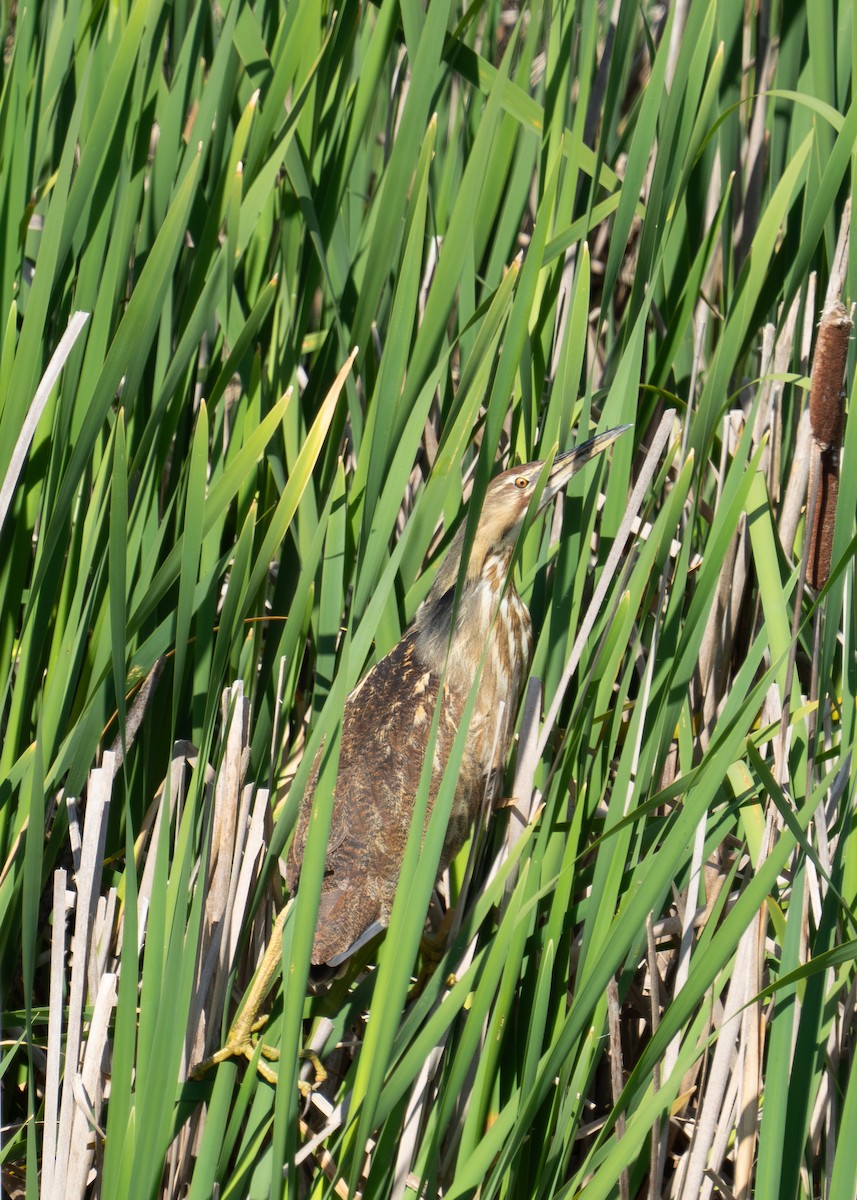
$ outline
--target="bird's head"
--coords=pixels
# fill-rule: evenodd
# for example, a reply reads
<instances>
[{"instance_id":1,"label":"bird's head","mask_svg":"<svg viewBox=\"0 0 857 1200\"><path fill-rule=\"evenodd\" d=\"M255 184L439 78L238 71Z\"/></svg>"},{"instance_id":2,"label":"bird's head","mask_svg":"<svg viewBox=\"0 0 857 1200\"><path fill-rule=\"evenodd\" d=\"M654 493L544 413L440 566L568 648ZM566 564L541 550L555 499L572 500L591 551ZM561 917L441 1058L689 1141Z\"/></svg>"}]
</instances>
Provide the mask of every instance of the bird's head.
<instances>
[{"instance_id":1,"label":"bird's head","mask_svg":"<svg viewBox=\"0 0 857 1200\"><path fill-rule=\"evenodd\" d=\"M452 619L459 641L452 669L465 671L460 687L469 688L483 648L484 621L470 619L474 613L484 618L485 610L479 599L478 582L484 578L496 587L503 583L516 540L544 473L545 461L536 461L504 471L489 483L469 554L464 590L456 617L454 596L466 537L467 521L459 527L426 598L415 616L415 627L423 661L442 671L447 668ZM576 447L557 456L548 471L534 511L541 511L564 488L579 469L614 442L630 426L626 425L604 432Z\"/></svg>"},{"instance_id":2,"label":"bird's head","mask_svg":"<svg viewBox=\"0 0 857 1200\"><path fill-rule=\"evenodd\" d=\"M545 461L536 461L508 469L494 478L487 489L468 562L467 580L479 578L487 558L492 555L503 557L506 552L511 553L533 497L536 493L545 465ZM546 478L536 511L544 509L584 465L607 448L630 426L624 425L606 431L569 450L557 455ZM455 585L466 532L466 522L459 529L432 589L432 595L442 594Z\"/></svg>"},{"instance_id":3,"label":"bird's head","mask_svg":"<svg viewBox=\"0 0 857 1200\"><path fill-rule=\"evenodd\" d=\"M486 554L493 547L500 548L505 541L514 544L544 471L545 461L535 461L505 470L492 480L487 490L477 529L477 541L482 543ZM540 512L565 488L571 479L584 465L614 442L630 426L625 425L601 433L578 446L557 455L545 480L536 511Z\"/></svg>"}]
</instances>

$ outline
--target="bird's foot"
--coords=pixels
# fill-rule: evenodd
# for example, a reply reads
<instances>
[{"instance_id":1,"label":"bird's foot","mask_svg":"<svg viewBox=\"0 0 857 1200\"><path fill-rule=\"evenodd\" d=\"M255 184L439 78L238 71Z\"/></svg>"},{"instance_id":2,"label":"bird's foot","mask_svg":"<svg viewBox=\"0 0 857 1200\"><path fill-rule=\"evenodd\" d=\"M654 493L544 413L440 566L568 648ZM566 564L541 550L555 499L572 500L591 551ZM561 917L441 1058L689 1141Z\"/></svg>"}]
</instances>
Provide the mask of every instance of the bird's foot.
<instances>
[{"instance_id":1,"label":"bird's foot","mask_svg":"<svg viewBox=\"0 0 857 1200\"><path fill-rule=\"evenodd\" d=\"M191 1073L191 1078L199 1080L208 1070L227 1059L243 1057L252 1062L258 1053L256 1068L260 1075L272 1086L276 1086L278 1081L277 1072L267 1064L279 1061L280 1053L278 1049L265 1043L260 1044L254 1037L268 1021L268 1016L262 1016L249 1027L239 1019L231 1029L224 1046L213 1055L196 1066ZM328 1077L327 1072L317 1054L311 1050L301 1050L298 1056L309 1061L314 1069L314 1077L310 1080L299 1079L297 1085L299 1092L306 1098L321 1087Z\"/></svg>"},{"instance_id":2,"label":"bird's foot","mask_svg":"<svg viewBox=\"0 0 857 1200\"><path fill-rule=\"evenodd\" d=\"M309 1049L305 1049L299 1052L299 1057L303 1058L311 1063L315 1071L315 1075L312 1081L298 1080L298 1089L305 1098L312 1093L320 1088L323 1083L327 1080L328 1074L319 1057L315 1052Z\"/></svg>"},{"instance_id":3,"label":"bird's foot","mask_svg":"<svg viewBox=\"0 0 857 1200\"><path fill-rule=\"evenodd\" d=\"M211 1056L200 1063L190 1072L191 1078L199 1080L213 1067L231 1058L245 1058L252 1062L258 1048L260 1057L257 1062L257 1069L264 1079L273 1085L277 1084L277 1074L266 1063L279 1060L279 1050L264 1043L260 1046L255 1036L268 1022L268 1016L264 1015L249 1023L242 1020L243 1012L230 1030L224 1045Z\"/></svg>"}]
</instances>

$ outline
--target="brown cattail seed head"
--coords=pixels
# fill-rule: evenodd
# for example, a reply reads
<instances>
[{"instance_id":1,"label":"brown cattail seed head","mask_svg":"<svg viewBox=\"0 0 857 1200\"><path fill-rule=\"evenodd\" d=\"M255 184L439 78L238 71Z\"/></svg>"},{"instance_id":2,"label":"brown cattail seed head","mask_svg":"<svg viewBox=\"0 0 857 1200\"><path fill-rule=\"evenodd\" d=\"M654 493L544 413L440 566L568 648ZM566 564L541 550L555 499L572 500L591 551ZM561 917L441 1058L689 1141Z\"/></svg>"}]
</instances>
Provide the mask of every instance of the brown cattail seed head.
<instances>
[{"instance_id":1,"label":"brown cattail seed head","mask_svg":"<svg viewBox=\"0 0 857 1200\"><path fill-rule=\"evenodd\" d=\"M838 300L824 312L821 319L813 363L810 398L810 418L813 437L822 449L833 448L838 449L841 444L843 420L843 380L852 323L844 306Z\"/></svg>"},{"instance_id":2,"label":"brown cattail seed head","mask_svg":"<svg viewBox=\"0 0 857 1200\"><path fill-rule=\"evenodd\" d=\"M808 511L812 518L807 569L807 581L816 589L823 587L829 577L838 491L839 459L844 417L843 379L852 324L846 308L837 300L822 315L813 363L810 398L810 420L817 458L810 475L810 486L815 492L815 498L811 494Z\"/></svg>"}]
</instances>

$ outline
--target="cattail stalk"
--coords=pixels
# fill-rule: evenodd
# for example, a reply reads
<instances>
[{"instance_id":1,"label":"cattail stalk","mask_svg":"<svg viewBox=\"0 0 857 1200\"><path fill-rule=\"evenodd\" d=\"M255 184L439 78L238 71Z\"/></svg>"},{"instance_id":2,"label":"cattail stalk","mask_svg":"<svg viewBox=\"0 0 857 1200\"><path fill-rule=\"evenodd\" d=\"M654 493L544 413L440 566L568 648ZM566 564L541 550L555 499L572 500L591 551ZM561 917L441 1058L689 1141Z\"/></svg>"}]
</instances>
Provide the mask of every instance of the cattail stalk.
<instances>
[{"instance_id":1,"label":"cattail stalk","mask_svg":"<svg viewBox=\"0 0 857 1200\"><path fill-rule=\"evenodd\" d=\"M825 310L821 319L812 370L810 400L810 420L813 439L820 453L814 456L810 474L809 533L810 540L806 580L816 589L821 588L827 580L830 568L839 477L839 460L844 418L843 381L852 322L842 302L836 301Z\"/></svg>"}]
</instances>

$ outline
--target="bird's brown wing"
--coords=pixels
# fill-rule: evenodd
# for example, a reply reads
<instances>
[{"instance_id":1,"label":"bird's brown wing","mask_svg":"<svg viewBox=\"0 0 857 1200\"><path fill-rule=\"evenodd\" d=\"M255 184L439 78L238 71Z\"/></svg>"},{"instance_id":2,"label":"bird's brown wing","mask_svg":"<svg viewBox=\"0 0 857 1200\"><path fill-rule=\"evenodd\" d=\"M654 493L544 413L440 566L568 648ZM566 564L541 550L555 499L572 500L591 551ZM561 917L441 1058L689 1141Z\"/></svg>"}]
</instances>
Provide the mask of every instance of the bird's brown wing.
<instances>
[{"instance_id":1,"label":"bird's brown wing","mask_svg":"<svg viewBox=\"0 0 857 1200\"><path fill-rule=\"evenodd\" d=\"M375 665L347 700L343 720L341 748L316 935L312 957L315 964L342 957L368 930L387 925L405 848L438 693L438 678L420 664L413 638L407 635L385 658ZM317 776L314 770L301 810L287 865L287 886L293 892L300 875ZM455 728L451 713L438 732L435 762L445 763ZM433 801L437 784L434 778L429 801Z\"/></svg>"}]
</instances>

